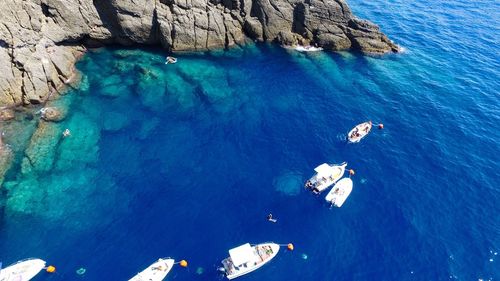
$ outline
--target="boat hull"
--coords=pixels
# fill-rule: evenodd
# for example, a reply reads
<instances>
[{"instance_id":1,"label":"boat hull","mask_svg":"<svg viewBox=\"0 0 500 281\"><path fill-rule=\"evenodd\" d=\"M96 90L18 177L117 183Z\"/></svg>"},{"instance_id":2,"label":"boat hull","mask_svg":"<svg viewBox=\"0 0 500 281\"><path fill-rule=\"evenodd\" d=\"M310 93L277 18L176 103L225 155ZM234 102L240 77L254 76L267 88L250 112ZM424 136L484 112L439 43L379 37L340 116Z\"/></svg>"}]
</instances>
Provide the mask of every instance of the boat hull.
<instances>
[{"instance_id":1,"label":"boat hull","mask_svg":"<svg viewBox=\"0 0 500 281\"><path fill-rule=\"evenodd\" d=\"M239 270L238 270L233 273L226 273L226 277L230 280L234 279L241 276L245 275L258 269L269 262L278 254L280 247L278 244L270 242L271 243L264 243L253 246L256 250L259 246L260 247L262 248L267 246L271 248L272 249L272 253L268 255L265 259L260 262L250 266L244 267L240 267Z\"/></svg>"},{"instance_id":2,"label":"boat hull","mask_svg":"<svg viewBox=\"0 0 500 281\"><path fill-rule=\"evenodd\" d=\"M40 259L29 259L21 261L6 267L0 270L0 281L11 281L20 280L25 281L30 280L36 276L45 266L46 262Z\"/></svg>"},{"instance_id":3,"label":"boat hull","mask_svg":"<svg viewBox=\"0 0 500 281\"><path fill-rule=\"evenodd\" d=\"M128 281L160 281L164 279L170 271L175 263L175 259L170 259L160 259L146 268L146 269L142 271L130 279Z\"/></svg>"},{"instance_id":4,"label":"boat hull","mask_svg":"<svg viewBox=\"0 0 500 281\"><path fill-rule=\"evenodd\" d=\"M344 178L339 181L335 185L330 191L325 198L326 201L333 205L337 207L341 207L343 205L347 198L350 194L352 190L353 184L352 180L349 178Z\"/></svg>"}]
</instances>

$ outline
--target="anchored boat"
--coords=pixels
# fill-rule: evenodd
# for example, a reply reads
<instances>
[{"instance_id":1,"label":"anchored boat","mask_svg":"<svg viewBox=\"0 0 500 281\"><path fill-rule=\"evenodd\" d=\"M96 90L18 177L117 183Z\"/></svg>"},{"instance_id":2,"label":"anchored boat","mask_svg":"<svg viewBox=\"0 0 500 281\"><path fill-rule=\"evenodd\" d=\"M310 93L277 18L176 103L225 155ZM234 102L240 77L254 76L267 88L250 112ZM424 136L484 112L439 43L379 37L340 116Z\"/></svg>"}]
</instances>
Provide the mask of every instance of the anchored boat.
<instances>
[{"instance_id":1,"label":"anchored boat","mask_svg":"<svg viewBox=\"0 0 500 281\"><path fill-rule=\"evenodd\" d=\"M223 267L226 277L230 280L241 276L251 272L259 268L273 259L277 254L280 248L278 244L270 242L251 246L249 242L228 251L230 256L222 261Z\"/></svg>"},{"instance_id":2,"label":"anchored boat","mask_svg":"<svg viewBox=\"0 0 500 281\"><path fill-rule=\"evenodd\" d=\"M46 262L40 259L31 258L33 259L28 259L19 261L0 270L0 281L25 281L30 280L38 274L46 266Z\"/></svg>"},{"instance_id":3,"label":"anchored boat","mask_svg":"<svg viewBox=\"0 0 500 281\"><path fill-rule=\"evenodd\" d=\"M152 264L144 270L133 277L128 281L160 281L164 279L173 267L175 260L170 258L163 258L165 259L160 258L159 260Z\"/></svg>"},{"instance_id":4,"label":"anchored boat","mask_svg":"<svg viewBox=\"0 0 500 281\"><path fill-rule=\"evenodd\" d=\"M347 198L350 194L352 190L353 184L352 180L349 178L344 178L340 180L339 180L330 191L324 199L332 205L333 205L337 207L341 207L346 200Z\"/></svg>"},{"instance_id":5,"label":"anchored boat","mask_svg":"<svg viewBox=\"0 0 500 281\"><path fill-rule=\"evenodd\" d=\"M348 134L348 141L351 143L357 143L369 133L372 127L372 123L373 122L369 121L356 125Z\"/></svg>"},{"instance_id":6,"label":"anchored boat","mask_svg":"<svg viewBox=\"0 0 500 281\"><path fill-rule=\"evenodd\" d=\"M320 165L314 169L316 174L307 181L305 185L306 188L312 190L313 193L318 194L322 192L339 180L344 174L346 166L347 166L347 162L343 162L342 164L338 165L331 165L324 163Z\"/></svg>"}]
</instances>

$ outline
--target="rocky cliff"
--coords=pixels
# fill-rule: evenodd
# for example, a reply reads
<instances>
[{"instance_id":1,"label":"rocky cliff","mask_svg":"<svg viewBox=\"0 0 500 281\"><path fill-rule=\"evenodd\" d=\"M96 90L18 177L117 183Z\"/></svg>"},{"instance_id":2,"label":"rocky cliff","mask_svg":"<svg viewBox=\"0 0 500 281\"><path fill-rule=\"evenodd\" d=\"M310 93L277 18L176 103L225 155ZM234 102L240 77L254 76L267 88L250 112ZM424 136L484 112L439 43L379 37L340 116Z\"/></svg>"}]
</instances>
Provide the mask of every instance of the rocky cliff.
<instances>
[{"instance_id":1,"label":"rocky cliff","mask_svg":"<svg viewBox=\"0 0 500 281\"><path fill-rule=\"evenodd\" d=\"M330 50L358 50L365 53L378 53L397 52L398 48L373 23L355 18L344 0L131 0L0 0L2 6L0 13L0 106L41 103L52 93L71 80L74 62L87 46L99 46L103 44L120 44L124 45L143 44L159 44L170 51L193 50L203 50L241 44L248 38L259 41L275 41L282 44L316 44Z\"/></svg>"}]
</instances>

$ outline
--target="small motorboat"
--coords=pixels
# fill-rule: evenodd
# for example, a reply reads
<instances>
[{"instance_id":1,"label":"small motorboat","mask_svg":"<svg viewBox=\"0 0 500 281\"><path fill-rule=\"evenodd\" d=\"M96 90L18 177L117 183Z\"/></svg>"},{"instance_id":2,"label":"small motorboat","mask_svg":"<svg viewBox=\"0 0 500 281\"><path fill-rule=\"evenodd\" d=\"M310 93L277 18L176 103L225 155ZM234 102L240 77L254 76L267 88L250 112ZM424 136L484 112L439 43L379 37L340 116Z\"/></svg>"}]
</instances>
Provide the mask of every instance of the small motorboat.
<instances>
[{"instance_id":1,"label":"small motorboat","mask_svg":"<svg viewBox=\"0 0 500 281\"><path fill-rule=\"evenodd\" d=\"M277 254L279 252L280 246L275 243L269 242L256 245L251 245L247 243L229 250L229 257L222 261L223 266L222 270L229 280L236 278L256 270L273 259Z\"/></svg>"},{"instance_id":2,"label":"small motorboat","mask_svg":"<svg viewBox=\"0 0 500 281\"><path fill-rule=\"evenodd\" d=\"M28 259L19 261L0 270L0 281L25 281L30 280L36 276L41 270L45 268L46 262L40 259L32 258L34 259Z\"/></svg>"},{"instance_id":3,"label":"small motorboat","mask_svg":"<svg viewBox=\"0 0 500 281\"><path fill-rule=\"evenodd\" d=\"M144 270L133 277L128 281L160 281L164 279L173 267L175 260L170 258L161 258L159 259Z\"/></svg>"},{"instance_id":4,"label":"small motorboat","mask_svg":"<svg viewBox=\"0 0 500 281\"><path fill-rule=\"evenodd\" d=\"M322 192L339 180L344 174L346 166L347 166L347 162L343 162L342 164L338 165L332 165L325 163L318 166L314 169L316 174L307 181L305 185L306 188L312 190L313 193L318 194Z\"/></svg>"},{"instance_id":5,"label":"small motorboat","mask_svg":"<svg viewBox=\"0 0 500 281\"><path fill-rule=\"evenodd\" d=\"M299 45L295 47L295 51L296 50L300 52L310 52L321 51L324 49L320 47L309 46L311 45L305 46L303 46Z\"/></svg>"},{"instance_id":6,"label":"small motorboat","mask_svg":"<svg viewBox=\"0 0 500 281\"><path fill-rule=\"evenodd\" d=\"M177 62L177 58L169 56L167 56L165 64L175 64Z\"/></svg>"},{"instance_id":7,"label":"small motorboat","mask_svg":"<svg viewBox=\"0 0 500 281\"><path fill-rule=\"evenodd\" d=\"M348 141L351 143L357 143L369 133L372 127L372 123L373 122L369 121L360 124L354 127L348 134Z\"/></svg>"},{"instance_id":8,"label":"small motorboat","mask_svg":"<svg viewBox=\"0 0 500 281\"><path fill-rule=\"evenodd\" d=\"M344 178L340 180L339 180L330 191L324 199L332 205L333 205L337 207L341 207L346 200L347 198L350 194L352 190L353 184L352 180L349 178Z\"/></svg>"}]
</instances>

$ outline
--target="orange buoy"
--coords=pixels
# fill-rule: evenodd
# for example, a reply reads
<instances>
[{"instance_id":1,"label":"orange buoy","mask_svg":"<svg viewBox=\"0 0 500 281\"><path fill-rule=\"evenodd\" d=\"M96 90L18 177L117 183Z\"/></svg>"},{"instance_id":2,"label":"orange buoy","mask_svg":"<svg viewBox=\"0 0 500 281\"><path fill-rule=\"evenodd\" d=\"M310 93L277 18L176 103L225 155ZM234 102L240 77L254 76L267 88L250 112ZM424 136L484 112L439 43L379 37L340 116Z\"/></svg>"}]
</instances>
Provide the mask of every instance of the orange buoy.
<instances>
[{"instance_id":1,"label":"orange buoy","mask_svg":"<svg viewBox=\"0 0 500 281\"><path fill-rule=\"evenodd\" d=\"M56 270L57 269L53 266L51 265L46 268L46 272L50 273L54 273Z\"/></svg>"},{"instance_id":2,"label":"orange buoy","mask_svg":"<svg viewBox=\"0 0 500 281\"><path fill-rule=\"evenodd\" d=\"M287 248L289 251L293 251L294 249L294 245L291 243L290 242L287 246Z\"/></svg>"},{"instance_id":3,"label":"orange buoy","mask_svg":"<svg viewBox=\"0 0 500 281\"><path fill-rule=\"evenodd\" d=\"M187 267L188 266L188 262L185 260L181 260L179 264L180 264L181 267Z\"/></svg>"},{"instance_id":4,"label":"orange buoy","mask_svg":"<svg viewBox=\"0 0 500 281\"><path fill-rule=\"evenodd\" d=\"M384 127L384 126L381 122L378 126L379 129L383 129Z\"/></svg>"},{"instance_id":5,"label":"orange buoy","mask_svg":"<svg viewBox=\"0 0 500 281\"><path fill-rule=\"evenodd\" d=\"M354 175L355 173L356 172L352 169L349 170L349 175Z\"/></svg>"}]
</instances>

